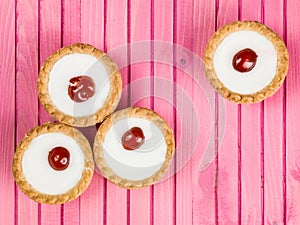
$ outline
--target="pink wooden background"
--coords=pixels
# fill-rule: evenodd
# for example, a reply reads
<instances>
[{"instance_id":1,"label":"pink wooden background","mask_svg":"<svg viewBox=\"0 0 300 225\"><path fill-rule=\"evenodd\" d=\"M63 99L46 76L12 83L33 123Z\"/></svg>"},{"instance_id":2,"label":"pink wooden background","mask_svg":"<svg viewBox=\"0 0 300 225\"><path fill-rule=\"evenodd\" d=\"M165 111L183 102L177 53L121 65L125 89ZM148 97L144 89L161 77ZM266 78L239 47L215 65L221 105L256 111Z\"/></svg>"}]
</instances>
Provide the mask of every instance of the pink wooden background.
<instances>
[{"instance_id":1,"label":"pink wooden background","mask_svg":"<svg viewBox=\"0 0 300 225\"><path fill-rule=\"evenodd\" d=\"M300 68L298 60L300 56L300 1L292 0L121 0L0 0L0 91L1 95L0 110L1 128L0 145L0 225L54 225L58 224L65 225L77 224L86 225L102 224L113 225L131 224L136 225L176 225L210 225L214 224L231 225L237 224L250 225L300 225L300 120L298 114L300 110ZM218 111L221 99L219 95L214 95L215 139L214 149L220 148L219 153L214 161L203 171L199 170L201 144L189 162L174 176L164 182L142 190L132 191L120 189L96 174L91 185L81 197L71 203L55 206L41 205L30 200L15 186L11 171L12 159L15 147L29 129L50 119L38 102L36 86L37 75L40 66L49 54L62 46L75 42L86 42L106 51L128 43L146 40L159 40L175 43L188 49L201 57L206 43L215 30L224 24L238 19L261 21L276 31L287 44L290 55L290 69L285 83L276 95L260 104L245 106L241 106L225 101L226 111L226 128L223 142L218 142ZM151 62L131 65L122 70L123 85L143 77L158 76L176 83L192 94L194 100L201 99L201 94L195 90L193 82L185 76L184 72L173 67L158 63ZM150 107L161 113L176 131L177 139L182 131L178 123L179 119L175 109L179 107L180 98L174 89L172 106L154 98L146 98L136 104ZM151 93L155 95L158 90L149 82ZM131 95L138 95L141 90L133 89ZM190 140L183 140L187 145Z\"/></svg>"}]
</instances>

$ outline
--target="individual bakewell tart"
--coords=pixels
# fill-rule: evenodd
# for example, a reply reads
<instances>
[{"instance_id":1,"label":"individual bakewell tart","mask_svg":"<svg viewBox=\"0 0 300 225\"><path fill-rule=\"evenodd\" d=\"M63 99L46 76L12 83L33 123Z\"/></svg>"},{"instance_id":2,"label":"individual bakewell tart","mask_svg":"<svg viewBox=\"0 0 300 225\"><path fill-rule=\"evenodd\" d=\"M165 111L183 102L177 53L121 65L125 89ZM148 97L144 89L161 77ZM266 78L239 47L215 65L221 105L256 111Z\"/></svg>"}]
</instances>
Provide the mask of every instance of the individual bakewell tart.
<instances>
[{"instance_id":1,"label":"individual bakewell tart","mask_svg":"<svg viewBox=\"0 0 300 225\"><path fill-rule=\"evenodd\" d=\"M57 121L70 125L82 127L90 126L100 122L107 116L113 112L117 106L120 100L122 85L121 75L117 66L112 59L103 52L88 44L77 43L62 48L57 51L48 58L40 69L38 81L38 89L40 101L48 113L52 115Z\"/></svg>"},{"instance_id":2,"label":"individual bakewell tart","mask_svg":"<svg viewBox=\"0 0 300 225\"><path fill-rule=\"evenodd\" d=\"M231 101L244 104L255 103L259 102L272 95L280 88L285 78L288 68L288 52L284 43L276 33L261 23L252 21L237 21L221 27L211 38L206 47L204 54L204 60L207 77L214 88L224 97Z\"/></svg>"},{"instance_id":3,"label":"individual bakewell tart","mask_svg":"<svg viewBox=\"0 0 300 225\"><path fill-rule=\"evenodd\" d=\"M174 137L171 129L160 115L149 109L133 107L118 111L108 117L100 126L96 135L94 143L94 156L96 164L103 176L115 184L123 188L134 189L145 187L153 184L160 180L166 171L170 163L175 147Z\"/></svg>"},{"instance_id":4,"label":"individual bakewell tart","mask_svg":"<svg viewBox=\"0 0 300 225\"><path fill-rule=\"evenodd\" d=\"M94 165L93 156L89 142L77 129L67 125L56 123L47 123L38 127L34 128L26 134L24 139L19 143L14 156L12 169L15 180L20 189L30 198L39 203L56 204L61 204L72 200L76 198L87 188L91 181L94 171Z\"/></svg>"}]
</instances>

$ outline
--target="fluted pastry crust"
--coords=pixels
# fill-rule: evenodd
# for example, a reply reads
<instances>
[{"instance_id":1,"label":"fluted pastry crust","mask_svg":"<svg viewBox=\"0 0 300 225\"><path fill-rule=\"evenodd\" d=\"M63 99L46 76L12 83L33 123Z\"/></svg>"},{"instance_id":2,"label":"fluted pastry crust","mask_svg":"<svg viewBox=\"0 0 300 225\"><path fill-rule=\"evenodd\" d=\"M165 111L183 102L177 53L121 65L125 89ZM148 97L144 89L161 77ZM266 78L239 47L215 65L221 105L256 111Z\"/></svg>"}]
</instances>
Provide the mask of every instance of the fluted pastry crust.
<instances>
[{"instance_id":1,"label":"fluted pastry crust","mask_svg":"<svg viewBox=\"0 0 300 225\"><path fill-rule=\"evenodd\" d=\"M94 165L93 156L90 145L88 141L83 135L83 134L76 129L67 125L55 123L48 123L34 128L26 134L24 138L19 144L14 155L12 171L15 180L20 189L30 198L39 203L54 204L61 204L73 200L83 193L90 183L92 179L94 171ZM84 165L84 169L80 181L72 188L66 193L62 194L54 195L50 195L42 193L38 191L28 182L24 176L22 168L22 161L24 153L27 149L33 139L39 135L52 132L59 132L69 136L73 138L77 143L80 147L84 157L85 162Z\"/></svg>"},{"instance_id":2,"label":"fluted pastry crust","mask_svg":"<svg viewBox=\"0 0 300 225\"><path fill-rule=\"evenodd\" d=\"M257 103L262 101L266 98L272 96L281 86L285 79L288 68L288 52L286 47L284 43L276 33L266 26L258 22L254 21L238 21L226 25L222 27L217 31L214 34L208 43L204 52L204 59L206 74L207 77L212 86L225 98L236 103L245 104ZM219 79L214 68L213 60L215 52L220 43L227 37L230 33L243 30L248 31L254 31L259 33L272 42L275 48L278 55L277 62L277 67L275 76L271 82L267 86L261 90L252 94L242 94L233 92L226 88L223 84Z\"/></svg>"},{"instance_id":3,"label":"fluted pastry crust","mask_svg":"<svg viewBox=\"0 0 300 225\"><path fill-rule=\"evenodd\" d=\"M39 73L38 82L38 91L39 99L46 111L54 118L58 121L66 124L81 127L91 126L102 121L115 110L119 102L121 96L122 88L122 82L121 75L117 66L113 60L103 52L99 50L93 46L88 44L77 43L69 46L64 47L58 50L49 57L45 62L41 68ZM52 101L48 91L49 74L55 63L64 56L74 53L88 54L96 58L104 64L107 70L109 76L110 86L111 86L109 94L102 108L92 115L82 116L78 117L74 117L66 114L62 112L56 107Z\"/></svg>"},{"instance_id":4,"label":"fluted pastry crust","mask_svg":"<svg viewBox=\"0 0 300 225\"><path fill-rule=\"evenodd\" d=\"M132 189L136 189L146 187L155 183L161 179L166 171L169 165L171 160L174 153L175 147L174 136L171 128L167 124L163 118L155 112L149 109L136 107L133 107L125 109L116 112L108 117L100 126L96 135L94 143L94 156L97 167L99 168L104 177L105 177L113 183L123 188ZM159 127L163 134L167 145L167 150L164 162L159 170L150 177L142 180L136 181L129 180L122 178L113 172L113 170L106 164L103 153L103 145L105 138L106 134L112 125L116 122L122 119L129 118L127 117L142 118L149 120Z\"/></svg>"}]
</instances>

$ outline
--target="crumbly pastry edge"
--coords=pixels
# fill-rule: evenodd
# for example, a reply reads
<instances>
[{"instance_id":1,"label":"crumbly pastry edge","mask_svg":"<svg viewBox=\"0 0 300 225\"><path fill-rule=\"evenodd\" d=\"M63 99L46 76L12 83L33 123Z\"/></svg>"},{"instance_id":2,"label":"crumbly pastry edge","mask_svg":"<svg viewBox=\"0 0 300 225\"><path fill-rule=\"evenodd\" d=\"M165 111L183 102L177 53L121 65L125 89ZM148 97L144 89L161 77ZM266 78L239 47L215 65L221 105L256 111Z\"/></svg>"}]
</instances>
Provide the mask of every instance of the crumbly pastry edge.
<instances>
[{"instance_id":1,"label":"crumbly pastry edge","mask_svg":"<svg viewBox=\"0 0 300 225\"><path fill-rule=\"evenodd\" d=\"M204 51L204 59L206 76L213 87L225 98L233 102L241 104L247 104L256 103L260 102L276 93L276 92L281 86L286 76L288 68L289 58L287 49L284 43L281 39L276 33L266 26L258 22L254 21L237 21L232 23L225 25L215 32L209 41ZM243 30L255 31L262 35L272 42L275 48L278 55L277 62L277 68L275 76L271 82L267 86L261 90L252 94L248 94L246 95L233 92L226 88L223 84L219 79L214 68L213 61L215 51L219 45L230 33Z\"/></svg>"},{"instance_id":2,"label":"crumbly pastry edge","mask_svg":"<svg viewBox=\"0 0 300 225\"><path fill-rule=\"evenodd\" d=\"M27 133L24 138L19 144L14 155L13 162L12 170L14 178L21 191L25 193L28 197L35 201L39 203L50 204L60 204L71 201L75 199L84 192L89 185L92 179L94 171L94 164L92 151L90 145L88 141L81 132L74 128L70 126L62 124L56 123L47 123L40 126L34 128ZM69 136L73 138L77 143L80 147L85 159L84 169L80 181L72 188L68 192L61 194L55 195L51 195L42 193L37 190L28 182L24 176L22 168L22 161L24 153L27 149L33 139L39 135L52 132L59 132Z\"/></svg>"},{"instance_id":3,"label":"crumbly pastry edge","mask_svg":"<svg viewBox=\"0 0 300 225\"><path fill-rule=\"evenodd\" d=\"M63 47L48 57L49 58L45 61L40 70L38 80L38 93L39 99L46 111L54 118L58 121L66 124L81 127L91 126L102 121L115 110L120 100L122 91L122 82L121 75L119 71L118 67L114 61L102 51L89 44L77 43L71 45ZM109 94L102 108L101 108L95 113L91 115L76 117L71 116L66 114L62 112L56 107L52 101L48 91L48 87L49 77L50 72L55 63L60 59L65 56L73 53L88 54L95 57L104 64L107 70L110 80L110 86L111 86Z\"/></svg>"},{"instance_id":4,"label":"crumbly pastry edge","mask_svg":"<svg viewBox=\"0 0 300 225\"><path fill-rule=\"evenodd\" d=\"M146 187L151 185L155 183L161 179L165 173L168 168L175 150L175 145L174 136L172 130L162 117L155 112L149 109L137 107L131 107L116 112L108 117L100 126L96 135L94 143L94 156L95 162L102 175L114 184L123 188L130 189L137 189ZM160 169L151 176L145 179L137 181L134 181L122 178L113 172L113 171L106 163L104 158L102 146L104 142L106 134L110 128L113 124L115 122L128 117L141 118L147 119L153 122L162 132L165 138L167 149L165 160Z\"/></svg>"}]
</instances>

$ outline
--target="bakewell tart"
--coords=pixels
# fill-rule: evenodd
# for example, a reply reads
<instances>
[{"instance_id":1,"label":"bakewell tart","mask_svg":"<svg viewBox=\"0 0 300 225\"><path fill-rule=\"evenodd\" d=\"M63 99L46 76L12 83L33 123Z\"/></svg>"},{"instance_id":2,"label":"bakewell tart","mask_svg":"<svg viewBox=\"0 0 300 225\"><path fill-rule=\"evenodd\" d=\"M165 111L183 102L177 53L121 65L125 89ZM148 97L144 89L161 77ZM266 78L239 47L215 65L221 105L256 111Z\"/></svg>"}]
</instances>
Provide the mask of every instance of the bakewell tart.
<instances>
[{"instance_id":1,"label":"bakewell tart","mask_svg":"<svg viewBox=\"0 0 300 225\"><path fill-rule=\"evenodd\" d=\"M266 26L258 22L252 21L237 21L224 26L214 33L207 45L204 54L204 60L207 77L214 88L225 98L236 103L247 104L260 102L266 98L272 96L281 86L285 78L288 68L288 52L284 43L276 33Z\"/></svg>"},{"instance_id":2,"label":"bakewell tart","mask_svg":"<svg viewBox=\"0 0 300 225\"><path fill-rule=\"evenodd\" d=\"M175 147L174 137L171 129L160 115L150 109L135 107L131 107L116 112L108 117L100 126L96 135L94 143L94 157L96 164L103 176L115 184L123 188L134 189L145 187L154 184L162 178L169 165L173 155Z\"/></svg>"},{"instance_id":3,"label":"bakewell tart","mask_svg":"<svg viewBox=\"0 0 300 225\"><path fill-rule=\"evenodd\" d=\"M94 165L93 156L89 142L77 129L67 125L56 123L47 123L33 129L25 135L25 138L21 141L16 150L13 161L13 174L16 182L20 189L30 198L39 203L56 204L64 203L72 200L78 197L87 188L91 181L94 170Z\"/></svg>"},{"instance_id":4,"label":"bakewell tart","mask_svg":"<svg viewBox=\"0 0 300 225\"><path fill-rule=\"evenodd\" d=\"M43 65L40 70L38 80L38 91L40 101L48 113L58 121L70 125L81 127L91 126L102 121L107 116L113 112L117 106L120 100L122 85L121 75L117 66L113 60L103 52L88 44L77 43L61 48L50 56Z\"/></svg>"}]
</instances>

